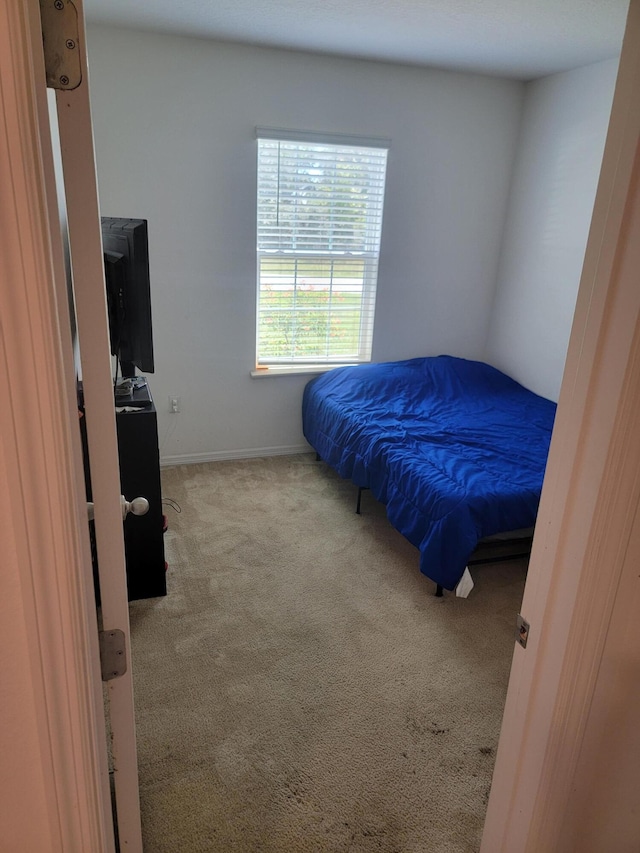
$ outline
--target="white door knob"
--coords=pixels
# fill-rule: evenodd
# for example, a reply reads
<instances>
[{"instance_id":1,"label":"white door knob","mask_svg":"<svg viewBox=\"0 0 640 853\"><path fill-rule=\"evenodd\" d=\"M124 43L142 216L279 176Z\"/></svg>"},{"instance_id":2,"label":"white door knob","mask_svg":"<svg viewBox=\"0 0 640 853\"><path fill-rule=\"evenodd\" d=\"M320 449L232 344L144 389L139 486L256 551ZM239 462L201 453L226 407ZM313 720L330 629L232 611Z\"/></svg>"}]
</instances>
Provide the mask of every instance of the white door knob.
<instances>
[{"instance_id":1,"label":"white door knob","mask_svg":"<svg viewBox=\"0 0 640 853\"><path fill-rule=\"evenodd\" d=\"M125 497L121 494L120 498L123 521L130 512L134 515L138 516L145 515L149 509L149 503L147 499L143 497L134 498L131 502L127 501ZM88 517L90 521L94 519L94 502L87 502Z\"/></svg>"},{"instance_id":2,"label":"white door knob","mask_svg":"<svg viewBox=\"0 0 640 853\"><path fill-rule=\"evenodd\" d=\"M131 501L127 501L125 497L121 494L121 502L123 521L130 512L134 515L138 516L145 515L149 509L149 503L147 499L143 497L136 497Z\"/></svg>"}]
</instances>

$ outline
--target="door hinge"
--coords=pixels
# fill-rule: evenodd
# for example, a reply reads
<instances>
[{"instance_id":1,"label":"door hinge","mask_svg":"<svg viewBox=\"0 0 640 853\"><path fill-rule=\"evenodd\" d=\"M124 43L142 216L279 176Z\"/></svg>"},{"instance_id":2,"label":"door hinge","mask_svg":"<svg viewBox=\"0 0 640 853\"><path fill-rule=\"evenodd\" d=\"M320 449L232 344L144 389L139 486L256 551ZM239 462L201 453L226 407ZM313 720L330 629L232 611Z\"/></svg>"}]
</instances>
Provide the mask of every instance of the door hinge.
<instances>
[{"instance_id":1,"label":"door hinge","mask_svg":"<svg viewBox=\"0 0 640 853\"><path fill-rule=\"evenodd\" d=\"M111 629L111 630L99 632L99 641L102 681L108 681L124 675L127 669L125 633L119 629Z\"/></svg>"},{"instance_id":2,"label":"door hinge","mask_svg":"<svg viewBox=\"0 0 640 853\"><path fill-rule=\"evenodd\" d=\"M524 648L526 648L530 629L529 623L518 613L516 623L516 641Z\"/></svg>"},{"instance_id":3,"label":"door hinge","mask_svg":"<svg viewBox=\"0 0 640 853\"><path fill-rule=\"evenodd\" d=\"M72 90L78 87L82 80L81 60L79 48L79 38L78 15L76 8L71 0L40 0L41 22L47 87L64 90Z\"/></svg>"}]
</instances>

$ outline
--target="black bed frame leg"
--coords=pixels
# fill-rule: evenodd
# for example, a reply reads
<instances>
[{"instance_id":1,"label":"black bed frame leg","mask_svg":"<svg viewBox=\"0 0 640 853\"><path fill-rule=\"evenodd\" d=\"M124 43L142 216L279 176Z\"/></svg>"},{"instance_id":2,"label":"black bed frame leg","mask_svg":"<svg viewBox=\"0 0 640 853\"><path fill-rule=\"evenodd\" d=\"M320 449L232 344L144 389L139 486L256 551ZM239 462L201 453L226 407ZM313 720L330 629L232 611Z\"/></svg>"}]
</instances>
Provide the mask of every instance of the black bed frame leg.
<instances>
[{"instance_id":1,"label":"black bed frame leg","mask_svg":"<svg viewBox=\"0 0 640 853\"><path fill-rule=\"evenodd\" d=\"M320 454L316 452L315 456L315 460L316 462L320 462L321 460Z\"/></svg>"},{"instance_id":2,"label":"black bed frame leg","mask_svg":"<svg viewBox=\"0 0 640 853\"><path fill-rule=\"evenodd\" d=\"M359 487L358 490L358 494L356 508L356 514L361 514L361 500L362 492L369 489L369 487Z\"/></svg>"},{"instance_id":3,"label":"black bed frame leg","mask_svg":"<svg viewBox=\"0 0 640 853\"><path fill-rule=\"evenodd\" d=\"M442 585L438 584L437 583L435 594L436 597L443 597L443 589Z\"/></svg>"}]
</instances>

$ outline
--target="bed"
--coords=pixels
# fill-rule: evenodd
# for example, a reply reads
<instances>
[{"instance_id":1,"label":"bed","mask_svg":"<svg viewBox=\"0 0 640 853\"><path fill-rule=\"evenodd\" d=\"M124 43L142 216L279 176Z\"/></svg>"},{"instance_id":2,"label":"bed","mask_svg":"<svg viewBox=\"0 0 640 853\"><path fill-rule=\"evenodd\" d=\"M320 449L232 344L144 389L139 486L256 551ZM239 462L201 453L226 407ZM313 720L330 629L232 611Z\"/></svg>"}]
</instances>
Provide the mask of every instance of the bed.
<instances>
[{"instance_id":1,"label":"bed","mask_svg":"<svg viewBox=\"0 0 640 853\"><path fill-rule=\"evenodd\" d=\"M448 591L456 588L479 541L497 534L534 527L555 412L555 404L529 391L491 365L444 355L393 362L336 368L311 380L304 389L302 411L304 435L321 459L360 488L370 489L375 498L386 506L388 520L420 551L420 571Z\"/></svg>"}]
</instances>

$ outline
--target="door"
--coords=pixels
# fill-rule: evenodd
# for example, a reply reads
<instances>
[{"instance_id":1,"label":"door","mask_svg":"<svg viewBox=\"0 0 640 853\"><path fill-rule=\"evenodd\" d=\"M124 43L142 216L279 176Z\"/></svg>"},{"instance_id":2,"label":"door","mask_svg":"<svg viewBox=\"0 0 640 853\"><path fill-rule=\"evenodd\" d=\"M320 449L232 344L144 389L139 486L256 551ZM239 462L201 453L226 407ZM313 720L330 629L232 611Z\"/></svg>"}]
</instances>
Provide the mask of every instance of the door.
<instances>
[{"instance_id":1,"label":"door","mask_svg":"<svg viewBox=\"0 0 640 853\"><path fill-rule=\"evenodd\" d=\"M105 637L115 629L123 634L127 671L106 681L107 687L110 743L119 849L142 853L130 642L119 472L100 223L89 96L85 32L82 0L40 0L45 45L73 56L70 70L48 60L46 81L54 86L57 111L58 137L53 139L54 147L59 143L63 187L57 186L51 151L52 141L47 105L41 31L37 0L29 0L29 25L35 73L34 88L38 106L37 117L48 196L52 244L60 244L60 223L54 214L53 197L66 199L66 224L78 353L76 360L82 375L89 464L92 486L101 601L101 627ZM67 396L75 395L75 377L67 377ZM54 268L58 279L65 274L60 261ZM60 323L70 324L69 315L60 310ZM59 291L65 284L58 282Z\"/></svg>"},{"instance_id":2,"label":"door","mask_svg":"<svg viewBox=\"0 0 640 853\"><path fill-rule=\"evenodd\" d=\"M638 283L640 255L640 1L631 1L611 116L535 534L521 614L531 625L526 649L516 644L481 853L628 851L640 849L637 803L640 697L637 688L640 665L637 612L640 547L637 510L640 500L640 294ZM611 778L625 795L615 797Z\"/></svg>"}]
</instances>

